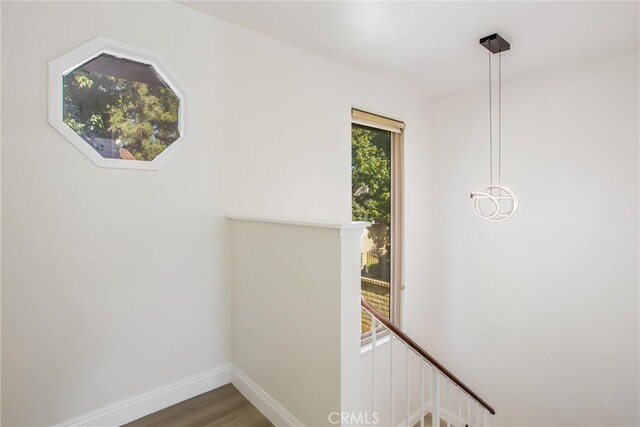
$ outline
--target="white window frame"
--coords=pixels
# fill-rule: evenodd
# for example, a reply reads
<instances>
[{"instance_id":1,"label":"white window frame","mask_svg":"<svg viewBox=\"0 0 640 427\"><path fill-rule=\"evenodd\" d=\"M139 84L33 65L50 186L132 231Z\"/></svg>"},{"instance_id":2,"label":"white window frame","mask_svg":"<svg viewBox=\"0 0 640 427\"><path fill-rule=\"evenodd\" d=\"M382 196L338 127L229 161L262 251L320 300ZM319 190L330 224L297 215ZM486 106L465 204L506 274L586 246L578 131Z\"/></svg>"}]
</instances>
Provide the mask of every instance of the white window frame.
<instances>
[{"instance_id":1,"label":"white window frame","mask_svg":"<svg viewBox=\"0 0 640 427\"><path fill-rule=\"evenodd\" d=\"M188 108L188 94L185 85L170 68L160 54L151 50L103 37L98 37L49 62L49 123L79 150L95 163L98 167L146 170L158 170L184 143L187 133L187 123L186 116ZM108 54L113 56L151 65L160 76L169 86L179 99L178 125L180 137L172 143L159 155L152 161L131 160L104 158L63 121L63 106L64 102L63 85L63 76L102 54Z\"/></svg>"},{"instance_id":2,"label":"white window frame","mask_svg":"<svg viewBox=\"0 0 640 427\"><path fill-rule=\"evenodd\" d=\"M405 287L404 282L404 146L404 132L405 126L404 122L358 108L352 108L352 118L351 123L391 131L391 161L392 165L391 188L391 248L392 253L391 266L390 300L391 322L400 328L402 316L402 299ZM361 344L365 346L371 342L371 330L361 335ZM376 332L377 338L385 336L387 332L381 325Z\"/></svg>"}]
</instances>

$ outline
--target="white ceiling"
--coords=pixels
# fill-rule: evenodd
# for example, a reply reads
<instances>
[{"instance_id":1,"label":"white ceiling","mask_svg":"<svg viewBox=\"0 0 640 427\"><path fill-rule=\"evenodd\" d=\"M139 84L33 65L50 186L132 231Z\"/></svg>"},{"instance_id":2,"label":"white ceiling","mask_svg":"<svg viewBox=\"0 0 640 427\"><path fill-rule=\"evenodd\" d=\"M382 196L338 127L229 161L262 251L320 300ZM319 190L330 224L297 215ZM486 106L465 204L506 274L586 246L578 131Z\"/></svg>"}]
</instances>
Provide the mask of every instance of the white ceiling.
<instances>
[{"instance_id":1,"label":"white ceiling","mask_svg":"<svg viewBox=\"0 0 640 427\"><path fill-rule=\"evenodd\" d=\"M607 58L621 51L639 48L639 2L364 2L360 1L346 2L232 2L190 1L182 3L192 8L281 40L289 44L379 76L431 97L436 97L483 84L487 75L487 51L477 43L480 37L497 32L511 43L512 50L503 55L503 79L558 66L563 66Z\"/></svg>"}]
</instances>

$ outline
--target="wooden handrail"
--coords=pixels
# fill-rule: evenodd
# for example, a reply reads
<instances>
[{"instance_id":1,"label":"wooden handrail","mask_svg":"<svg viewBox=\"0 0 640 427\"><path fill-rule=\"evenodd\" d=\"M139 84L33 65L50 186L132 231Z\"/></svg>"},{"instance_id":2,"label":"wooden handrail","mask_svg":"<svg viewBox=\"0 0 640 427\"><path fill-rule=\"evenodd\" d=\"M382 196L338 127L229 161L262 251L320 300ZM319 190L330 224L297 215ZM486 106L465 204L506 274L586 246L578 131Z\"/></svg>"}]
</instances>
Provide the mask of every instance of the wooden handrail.
<instances>
[{"instance_id":1,"label":"wooden handrail","mask_svg":"<svg viewBox=\"0 0 640 427\"><path fill-rule=\"evenodd\" d=\"M406 334L391 322L366 300L361 297L361 306L389 330L400 339L414 351L421 356L438 369L441 373L447 377L462 389L484 407L494 416L495 410L485 401L481 398L439 362L422 348Z\"/></svg>"}]
</instances>

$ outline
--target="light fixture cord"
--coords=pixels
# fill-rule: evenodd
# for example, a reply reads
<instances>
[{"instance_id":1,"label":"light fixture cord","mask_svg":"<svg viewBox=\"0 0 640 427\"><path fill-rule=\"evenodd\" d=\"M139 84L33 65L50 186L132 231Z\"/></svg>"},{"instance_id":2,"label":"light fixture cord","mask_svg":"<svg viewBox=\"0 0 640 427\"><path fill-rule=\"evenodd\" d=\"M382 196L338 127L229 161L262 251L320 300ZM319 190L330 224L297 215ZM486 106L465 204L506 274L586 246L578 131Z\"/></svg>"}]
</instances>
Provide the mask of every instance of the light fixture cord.
<instances>
[{"instance_id":1,"label":"light fixture cord","mask_svg":"<svg viewBox=\"0 0 640 427\"><path fill-rule=\"evenodd\" d=\"M501 185L501 160L502 156L501 147L501 116L502 118L501 109L501 87L502 83L501 78L501 50L499 53L499 101L498 99L499 108L498 123L499 121L498 144L499 153L498 170L498 185Z\"/></svg>"},{"instance_id":2,"label":"light fixture cord","mask_svg":"<svg viewBox=\"0 0 640 427\"><path fill-rule=\"evenodd\" d=\"M489 129L490 161L490 185L493 185L493 165L492 142L493 138L492 133L492 83L491 54L490 50L488 55L489 61L489 123ZM492 43L489 41L489 45ZM493 188L492 191L493 194Z\"/></svg>"}]
</instances>

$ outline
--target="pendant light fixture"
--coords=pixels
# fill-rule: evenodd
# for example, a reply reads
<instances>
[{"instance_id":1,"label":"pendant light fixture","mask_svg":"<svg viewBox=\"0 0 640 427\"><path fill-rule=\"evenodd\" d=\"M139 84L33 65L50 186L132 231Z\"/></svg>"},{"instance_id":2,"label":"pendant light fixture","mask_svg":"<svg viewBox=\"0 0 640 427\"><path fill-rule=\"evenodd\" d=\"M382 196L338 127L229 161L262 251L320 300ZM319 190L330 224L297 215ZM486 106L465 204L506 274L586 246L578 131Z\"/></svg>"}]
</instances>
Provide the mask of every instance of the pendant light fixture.
<instances>
[{"instance_id":1,"label":"pendant light fixture","mask_svg":"<svg viewBox=\"0 0 640 427\"><path fill-rule=\"evenodd\" d=\"M476 192L470 192L474 211L481 217L492 222L502 222L512 217L518 208L518 200L516 194L501 183L501 162L502 158L501 145L501 53L510 50L510 44L497 33L481 38L479 43L489 51L489 135L490 179L488 185ZM498 152L497 165L497 185L494 181L493 128L492 66L492 54L498 54L498 124L497 147Z\"/></svg>"}]
</instances>

